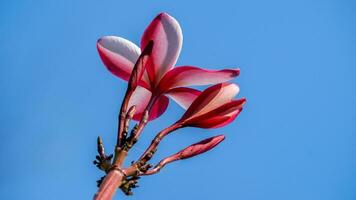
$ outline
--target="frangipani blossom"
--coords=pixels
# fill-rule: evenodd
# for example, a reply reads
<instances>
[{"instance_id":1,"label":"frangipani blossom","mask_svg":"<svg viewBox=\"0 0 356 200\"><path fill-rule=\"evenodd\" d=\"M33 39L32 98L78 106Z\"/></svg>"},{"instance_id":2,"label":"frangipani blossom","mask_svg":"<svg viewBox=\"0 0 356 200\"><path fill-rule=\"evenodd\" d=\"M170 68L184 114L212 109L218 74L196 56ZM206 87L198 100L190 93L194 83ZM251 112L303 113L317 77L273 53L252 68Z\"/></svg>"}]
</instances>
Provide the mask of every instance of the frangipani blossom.
<instances>
[{"instance_id":1,"label":"frangipani blossom","mask_svg":"<svg viewBox=\"0 0 356 200\"><path fill-rule=\"evenodd\" d=\"M121 105L118 120L117 139L114 154L106 154L102 140L98 136L97 147L98 154L94 163L98 168L107 174L97 182L99 188L94 197L95 200L105 200L112 199L115 193L119 189L127 195L132 195L132 189L137 187L137 182L140 176L155 174L167 164L176 161L199 155L213 148L225 139L225 135L220 135L206 139L191 145L176 153L162 160L153 169L150 163L161 141L169 134L178 129L190 126L204 128L214 128L221 127L233 121L241 111L245 102L245 98L233 100L239 91L238 85L226 82L239 75L239 69L209 70L191 66L174 67L178 58L182 45L182 32L178 23L174 18L165 13L161 13L153 20L144 32L141 41L140 48L133 43L123 38L112 36L106 36L98 39L97 46L100 56L107 69L115 75L127 81L128 85ZM178 121L158 132L141 156L129 166L125 166L125 159L132 148L137 142L148 120L152 120L164 113L169 103L169 98L173 99L181 106L187 110ZM188 87L195 85L208 85L215 84L202 92ZM140 120L129 132L132 119Z\"/></svg>"},{"instance_id":2,"label":"frangipani blossom","mask_svg":"<svg viewBox=\"0 0 356 200\"><path fill-rule=\"evenodd\" d=\"M216 128L224 126L233 121L241 111L243 106L246 102L245 98L234 100L232 99L239 93L239 87L232 83L221 83L210 87L203 91L193 102L182 117L178 122L181 126L188 126L204 128Z\"/></svg>"},{"instance_id":3,"label":"frangipani blossom","mask_svg":"<svg viewBox=\"0 0 356 200\"><path fill-rule=\"evenodd\" d=\"M141 41L141 48L129 41L120 37L112 36L106 36L99 39L97 43L97 48L102 61L111 73L127 81L136 62L142 51L151 39L154 43L151 55L148 59L146 69L140 82L129 102L129 106L136 105L136 113L133 119L139 120L148 104L151 103L150 120L152 120L163 114L167 107L169 102L167 96L171 98L184 108L188 108L193 101L201 92L187 87L195 85L205 85L225 82L239 75L239 69L211 70L203 69L192 66L183 66L174 68L182 47L183 38L181 29L177 21L172 17L165 13L161 13L152 21L144 32Z\"/></svg>"}]
</instances>

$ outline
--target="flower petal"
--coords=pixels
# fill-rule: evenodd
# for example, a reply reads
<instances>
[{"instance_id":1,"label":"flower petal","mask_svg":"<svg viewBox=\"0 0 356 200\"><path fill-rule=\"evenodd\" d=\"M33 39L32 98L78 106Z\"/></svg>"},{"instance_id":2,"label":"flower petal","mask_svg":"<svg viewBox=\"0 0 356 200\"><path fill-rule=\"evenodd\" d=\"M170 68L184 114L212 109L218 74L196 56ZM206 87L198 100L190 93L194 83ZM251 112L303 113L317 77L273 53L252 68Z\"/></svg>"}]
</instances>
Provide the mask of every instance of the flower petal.
<instances>
[{"instance_id":1,"label":"flower petal","mask_svg":"<svg viewBox=\"0 0 356 200\"><path fill-rule=\"evenodd\" d=\"M202 93L198 90L197 90L190 88L181 87L179 88L175 88L170 90L165 93L165 95L170 97L171 98L178 104L183 108L186 109L191 105L191 103Z\"/></svg>"},{"instance_id":2,"label":"flower petal","mask_svg":"<svg viewBox=\"0 0 356 200\"><path fill-rule=\"evenodd\" d=\"M239 91L239 87L235 84L231 83L222 83L215 85L208 88L201 93L194 101L185 113L181 119L182 120L186 120L190 118L199 116L209 112L229 102L237 95Z\"/></svg>"},{"instance_id":3,"label":"flower petal","mask_svg":"<svg viewBox=\"0 0 356 200\"><path fill-rule=\"evenodd\" d=\"M225 82L230 80L239 75L240 71L239 69L210 70L204 69L192 66L180 66L182 67L177 67L173 69L166 73L160 82L159 86L162 91L165 91L172 88L179 87L183 87L195 85L204 85L215 84Z\"/></svg>"},{"instance_id":4,"label":"flower petal","mask_svg":"<svg viewBox=\"0 0 356 200\"><path fill-rule=\"evenodd\" d=\"M160 96L153 106L152 106L149 117L149 120L153 120L159 117L165 112L167 108L169 103L169 99L165 96L163 95L161 96Z\"/></svg>"},{"instance_id":5,"label":"flower petal","mask_svg":"<svg viewBox=\"0 0 356 200\"><path fill-rule=\"evenodd\" d=\"M134 120L138 121L140 120L149 101L151 97L152 93L148 90L142 87L137 87L130 99L128 107L130 108L132 105L136 105L136 112L133 118ZM162 96L157 99L155 103L152 107L149 116L149 120L153 120L157 118L164 113L167 107L169 102L168 98L162 95Z\"/></svg>"},{"instance_id":6,"label":"flower petal","mask_svg":"<svg viewBox=\"0 0 356 200\"><path fill-rule=\"evenodd\" d=\"M137 60L131 72L131 74L130 78L128 82L128 89L134 90L139 84L142 80L143 75L146 70L147 61L151 53L153 45L153 41L152 41L148 43L148 44L142 52L138 59Z\"/></svg>"},{"instance_id":7,"label":"flower petal","mask_svg":"<svg viewBox=\"0 0 356 200\"><path fill-rule=\"evenodd\" d=\"M243 105L244 105L246 101L245 97L241 99L232 101L221 106L203 115L196 117L190 119L184 122L185 125L194 127L205 128L218 128L226 125L233 121L238 115L242 110Z\"/></svg>"},{"instance_id":8,"label":"flower petal","mask_svg":"<svg viewBox=\"0 0 356 200\"><path fill-rule=\"evenodd\" d=\"M195 127L204 128L219 128L224 126L232 122L239 114L242 110L243 109L239 109L235 111L229 116L218 116L203 120L189 126Z\"/></svg>"},{"instance_id":9,"label":"flower petal","mask_svg":"<svg viewBox=\"0 0 356 200\"><path fill-rule=\"evenodd\" d=\"M156 83L160 80L163 75L174 66L181 50L182 42L183 38L181 29L179 23L172 17L166 13L161 13L152 21L145 31L142 37L141 42L141 48L144 48L150 40L153 40L155 45L154 45L151 57L149 63L148 73L150 80Z\"/></svg>"},{"instance_id":10,"label":"flower petal","mask_svg":"<svg viewBox=\"0 0 356 200\"><path fill-rule=\"evenodd\" d=\"M141 53L141 51L139 47L133 43L123 38L114 36L104 36L98 40L97 44L97 48L100 56L103 62L109 71L115 75L127 81L129 78L132 70L138 58ZM143 78L145 84L149 85L148 76L144 74Z\"/></svg>"}]
</instances>

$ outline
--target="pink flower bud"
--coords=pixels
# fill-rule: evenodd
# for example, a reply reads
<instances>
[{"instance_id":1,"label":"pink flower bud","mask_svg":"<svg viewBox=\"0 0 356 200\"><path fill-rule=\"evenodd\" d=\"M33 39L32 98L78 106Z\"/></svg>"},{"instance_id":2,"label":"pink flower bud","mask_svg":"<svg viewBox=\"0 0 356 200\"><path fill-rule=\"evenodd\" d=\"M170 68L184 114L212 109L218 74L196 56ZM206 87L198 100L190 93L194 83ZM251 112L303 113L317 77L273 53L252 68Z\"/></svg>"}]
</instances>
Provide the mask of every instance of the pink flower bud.
<instances>
[{"instance_id":1,"label":"pink flower bud","mask_svg":"<svg viewBox=\"0 0 356 200\"><path fill-rule=\"evenodd\" d=\"M238 94L239 90L238 86L234 84L230 83L222 83L210 87L205 90L196 98L180 120L178 121L181 125L186 126L190 126L204 128L216 128L224 126L233 121L237 117L246 101L246 99L244 98L236 100L232 100L234 96Z\"/></svg>"},{"instance_id":2,"label":"pink flower bud","mask_svg":"<svg viewBox=\"0 0 356 200\"><path fill-rule=\"evenodd\" d=\"M191 145L182 150L177 153L170 156L160 161L158 165L157 165L152 169L149 170L145 173L142 175L149 175L157 173L167 164L175 161L190 158L206 152L210 150L216 146L225 139L225 135L220 135L209 138L208 138L197 143Z\"/></svg>"},{"instance_id":3,"label":"pink flower bud","mask_svg":"<svg viewBox=\"0 0 356 200\"><path fill-rule=\"evenodd\" d=\"M219 135L217 136L211 137L189 146L189 147L186 148L177 153L180 159L185 159L201 154L206 152L207 151L208 151L216 146L225 139L225 136L223 135Z\"/></svg>"}]
</instances>

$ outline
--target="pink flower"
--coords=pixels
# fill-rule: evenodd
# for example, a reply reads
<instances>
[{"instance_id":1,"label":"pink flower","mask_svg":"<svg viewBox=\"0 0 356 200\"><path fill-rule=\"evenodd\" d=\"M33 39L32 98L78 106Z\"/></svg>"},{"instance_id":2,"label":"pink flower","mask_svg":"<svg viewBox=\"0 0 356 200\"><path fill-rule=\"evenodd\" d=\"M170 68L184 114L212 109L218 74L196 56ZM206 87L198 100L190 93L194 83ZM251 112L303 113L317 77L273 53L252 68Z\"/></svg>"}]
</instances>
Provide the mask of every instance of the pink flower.
<instances>
[{"instance_id":1,"label":"pink flower","mask_svg":"<svg viewBox=\"0 0 356 200\"><path fill-rule=\"evenodd\" d=\"M221 83L210 87L203 91L193 102L182 117L177 123L182 126L188 126L204 128L216 128L224 126L233 121L238 115L242 110L243 105L245 104L246 100L245 98L234 100L232 99L239 93L239 87L232 83Z\"/></svg>"},{"instance_id":2,"label":"pink flower","mask_svg":"<svg viewBox=\"0 0 356 200\"><path fill-rule=\"evenodd\" d=\"M147 61L147 66L139 85L130 100L129 106L136 105L136 113L133 119L139 120L150 101L151 107L150 116L150 120L157 118L165 111L169 102L168 96L184 108L188 108L192 102L200 93L200 91L186 87L190 86L214 84L227 81L239 75L239 69L209 70L191 66L186 66L174 67L180 53L183 39L181 29L177 21L172 17L165 13L161 13L152 21L143 34L141 41L141 49L133 43L125 39L114 36L106 36L99 39L97 43L97 48L103 62L110 72L119 77L127 81L129 78L134 65L141 53L141 51L151 39L154 43L152 52Z\"/></svg>"}]
</instances>

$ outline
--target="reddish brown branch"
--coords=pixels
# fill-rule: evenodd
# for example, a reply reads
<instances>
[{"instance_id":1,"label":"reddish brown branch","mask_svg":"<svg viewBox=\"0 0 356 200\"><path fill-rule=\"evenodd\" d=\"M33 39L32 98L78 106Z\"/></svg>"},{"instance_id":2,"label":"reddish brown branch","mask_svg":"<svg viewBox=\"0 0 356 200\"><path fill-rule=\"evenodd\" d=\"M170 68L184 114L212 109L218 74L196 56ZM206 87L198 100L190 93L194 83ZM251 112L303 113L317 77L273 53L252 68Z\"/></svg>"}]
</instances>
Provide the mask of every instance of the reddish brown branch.
<instances>
[{"instance_id":1,"label":"reddish brown branch","mask_svg":"<svg viewBox=\"0 0 356 200\"><path fill-rule=\"evenodd\" d=\"M144 164L151 159L153 155L156 151L159 144L164 137L173 131L179 129L177 128L181 128L181 125L177 123L176 123L172 125L163 130L157 134L153 140L152 140L150 145L141 156L139 160L139 163Z\"/></svg>"},{"instance_id":2,"label":"reddish brown branch","mask_svg":"<svg viewBox=\"0 0 356 200\"><path fill-rule=\"evenodd\" d=\"M136 130L132 132L132 138L135 140L137 140L142 132L144 128L148 122L149 118L149 114L151 110L151 109L156 101L159 97L159 94L157 95L153 93L151 96L147 106L146 107L144 112L138 125Z\"/></svg>"},{"instance_id":3,"label":"reddish brown branch","mask_svg":"<svg viewBox=\"0 0 356 200\"><path fill-rule=\"evenodd\" d=\"M130 148L135 144L138 139L138 138L146 125L148 121L149 116L149 112L157 99L156 97L152 95L147 106L146 107L141 119L139 123L133 129L131 133L129 138L122 138L121 140L125 139L125 143L121 144L121 147L116 147L114 165L118 166L122 166L123 163L127 155ZM126 119L125 125L125 129L128 129L129 123L128 125L129 121L127 120Z\"/></svg>"},{"instance_id":4,"label":"reddish brown branch","mask_svg":"<svg viewBox=\"0 0 356 200\"><path fill-rule=\"evenodd\" d=\"M143 175L150 175L158 173L165 165L176 160L178 160L178 159L170 157L169 157L167 158L166 158L160 161L154 168L147 171L147 172L140 174Z\"/></svg>"}]
</instances>

